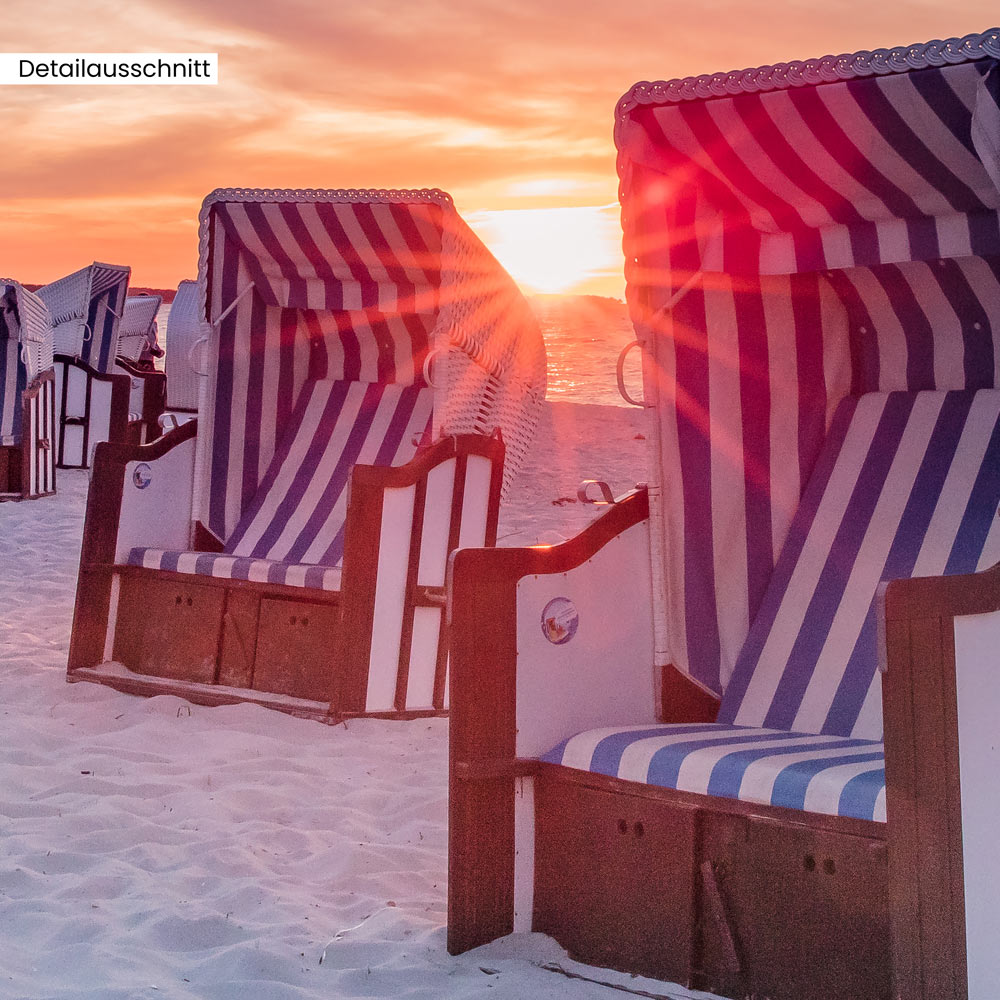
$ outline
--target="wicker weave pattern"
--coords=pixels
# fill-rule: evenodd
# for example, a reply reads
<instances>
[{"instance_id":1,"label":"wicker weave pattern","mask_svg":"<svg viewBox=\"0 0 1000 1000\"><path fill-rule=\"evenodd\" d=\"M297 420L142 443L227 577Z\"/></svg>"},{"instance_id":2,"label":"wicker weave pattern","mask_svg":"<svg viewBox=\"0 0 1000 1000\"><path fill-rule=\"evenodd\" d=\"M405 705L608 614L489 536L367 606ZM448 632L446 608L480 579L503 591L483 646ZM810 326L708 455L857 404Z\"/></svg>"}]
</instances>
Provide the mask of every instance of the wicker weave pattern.
<instances>
[{"instance_id":1,"label":"wicker weave pattern","mask_svg":"<svg viewBox=\"0 0 1000 1000\"><path fill-rule=\"evenodd\" d=\"M9 284L15 286L20 324L21 358L26 367L27 377L29 383L39 375L53 368L53 326L49 310L40 296L16 282L0 279L0 284Z\"/></svg>"},{"instance_id":2,"label":"wicker weave pattern","mask_svg":"<svg viewBox=\"0 0 1000 1000\"><path fill-rule=\"evenodd\" d=\"M529 305L508 274L456 213L447 213L443 249L442 301L434 345L445 362L434 372L438 397L438 429L440 434L476 433L489 435L499 428L506 446L503 491L507 489L527 455L540 414L546 387L546 355L540 330Z\"/></svg>"},{"instance_id":3,"label":"wicker weave pattern","mask_svg":"<svg viewBox=\"0 0 1000 1000\"><path fill-rule=\"evenodd\" d=\"M146 345L152 346L155 341L155 328L156 316L163 299L158 295L129 296L126 300L119 328L119 340L117 356L133 362L139 361Z\"/></svg>"},{"instance_id":4,"label":"wicker weave pattern","mask_svg":"<svg viewBox=\"0 0 1000 1000\"><path fill-rule=\"evenodd\" d=\"M198 408L199 390L203 377L193 365L200 363L193 346L202 338L208 336L208 331L199 319L198 310L199 295L198 284L195 280L185 280L180 282L170 309L166 334L167 409L193 410Z\"/></svg>"},{"instance_id":5,"label":"wicker weave pattern","mask_svg":"<svg viewBox=\"0 0 1000 1000\"><path fill-rule=\"evenodd\" d=\"M667 104L806 86L954 64L987 58L1000 59L1000 28L991 28L985 32L887 49L868 50L727 72L721 72L665 81L636 83L618 102L615 121L620 122L632 109L640 105Z\"/></svg>"}]
</instances>

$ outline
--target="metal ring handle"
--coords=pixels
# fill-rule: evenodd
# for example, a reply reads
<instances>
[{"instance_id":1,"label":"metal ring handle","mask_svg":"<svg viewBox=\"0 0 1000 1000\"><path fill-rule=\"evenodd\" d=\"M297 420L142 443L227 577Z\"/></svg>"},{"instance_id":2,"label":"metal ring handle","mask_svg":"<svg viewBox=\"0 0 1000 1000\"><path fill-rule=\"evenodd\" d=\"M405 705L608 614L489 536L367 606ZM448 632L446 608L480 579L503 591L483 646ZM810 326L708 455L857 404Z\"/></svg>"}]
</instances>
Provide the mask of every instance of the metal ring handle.
<instances>
[{"instance_id":1,"label":"metal ring handle","mask_svg":"<svg viewBox=\"0 0 1000 1000\"><path fill-rule=\"evenodd\" d=\"M196 348L208 343L209 337L202 337L195 341L189 349L187 357L188 363L193 372L200 377L206 377L209 372L200 370L196 364L193 356Z\"/></svg>"},{"instance_id":2,"label":"metal ring handle","mask_svg":"<svg viewBox=\"0 0 1000 1000\"><path fill-rule=\"evenodd\" d=\"M583 481L578 488L577 493L578 499L581 503L599 505L612 505L616 502L613 494L608 484L604 481L588 479ZM591 486L596 486L600 494L600 498L591 497L589 491Z\"/></svg>"},{"instance_id":3,"label":"metal ring handle","mask_svg":"<svg viewBox=\"0 0 1000 1000\"><path fill-rule=\"evenodd\" d=\"M618 357L616 369L618 388L620 395L628 404L642 408L644 408L645 404L632 398L625 386L624 379L624 365L626 357L633 348L642 346L642 342L638 340L634 340L625 346L620 353Z\"/></svg>"},{"instance_id":4,"label":"metal ring handle","mask_svg":"<svg viewBox=\"0 0 1000 1000\"><path fill-rule=\"evenodd\" d=\"M431 371L432 363L435 362L438 356L445 353L438 348L434 348L429 351L424 360L423 367L423 378L427 385L432 388L440 388L439 384L434 381L431 376Z\"/></svg>"}]
</instances>

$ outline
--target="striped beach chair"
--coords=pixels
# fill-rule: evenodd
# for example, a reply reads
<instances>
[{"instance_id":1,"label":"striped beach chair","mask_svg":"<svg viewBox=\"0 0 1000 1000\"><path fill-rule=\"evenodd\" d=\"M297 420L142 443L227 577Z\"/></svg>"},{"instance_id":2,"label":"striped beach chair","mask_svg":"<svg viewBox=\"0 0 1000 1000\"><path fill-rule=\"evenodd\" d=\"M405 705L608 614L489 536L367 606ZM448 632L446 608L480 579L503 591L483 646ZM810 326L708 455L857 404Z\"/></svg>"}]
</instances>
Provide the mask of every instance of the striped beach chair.
<instances>
[{"instance_id":1,"label":"striped beach chair","mask_svg":"<svg viewBox=\"0 0 1000 1000\"><path fill-rule=\"evenodd\" d=\"M1000 556L1000 146L999 31L966 38L634 87L617 106L616 130L630 310L642 353L652 476L578 537L549 549L458 551L453 562L449 948L456 953L515 930L549 932L581 960L682 982L733 997L883 1000L890 996L965 997L955 824L957 757L948 743L948 683L940 670L913 686L923 659L948 665L949 637L918 619L941 616L925 599L925 583L951 595L973 580L983 596ZM943 844L939 870L915 879L913 872ZM952 809L949 833L925 834L945 812L939 793ZM935 756L948 760L948 775L936 775Z\"/></svg>"},{"instance_id":2,"label":"striped beach chair","mask_svg":"<svg viewBox=\"0 0 1000 1000\"><path fill-rule=\"evenodd\" d=\"M200 336L187 344L187 359L208 369L199 390L198 416L146 448L108 446L99 453L90 498L69 668L70 680L94 680L139 693L175 692L210 705L247 699L313 718L439 714L448 710L448 646L444 618L446 564L458 544L494 545L501 488L524 456L545 388L544 348L526 300L440 192L218 191L202 207L197 313L183 320ZM166 348L172 350L173 312Z\"/></svg>"},{"instance_id":3,"label":"striped beach chair","mask_svg":"<svg viewBox=\"0 0 1000 1000\"><path fill-rule=\"evenodd\" d=\"M120 319L126 300L130 268L96 262L40 288L38 294L48 306L53 321L56 383L56 466L64 468L88 468L94 446L101 441L123 439L128 430L130 381L124 372L116 371Z\"/></svg>"},{"instance_id":4,"label":"striped beach chair","mask_svg":"<svg viewBox=\"0 0 1000 1000\"><path fill-rule=\"evenodd\" d=\"M55 490L54 452L52 447L55 426L54 401L53 340L51 318L44 302L17 282L0 278L0 499L30 499L53 494Z\"/></svg>"}]
</instances>

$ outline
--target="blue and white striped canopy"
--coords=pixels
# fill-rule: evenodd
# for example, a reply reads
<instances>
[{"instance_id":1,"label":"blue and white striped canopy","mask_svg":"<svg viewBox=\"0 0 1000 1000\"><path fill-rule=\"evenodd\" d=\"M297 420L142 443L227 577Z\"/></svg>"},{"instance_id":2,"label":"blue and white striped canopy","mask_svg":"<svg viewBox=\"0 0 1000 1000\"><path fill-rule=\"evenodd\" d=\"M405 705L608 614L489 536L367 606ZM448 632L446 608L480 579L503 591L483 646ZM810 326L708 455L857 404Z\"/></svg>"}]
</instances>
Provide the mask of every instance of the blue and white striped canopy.
<instances>
[{"instance_id":1,"label":"blue and white striped canopy","mask_svg":"<svg viewBox=\"0 0 1000 1000\"><path fill-rule=\"evenodd\" d=\"M665 616L657 653L715 691L724 691L766 591L782 546L838 402L867 392L996 388L1000 369L1000 29L966 38L663 83L638 83L618 104L616 131L629 305L634 324L647 349L644 374L647 401L658 408L662 498L654 497L665 578Z\"/></svg>"},{"instance_id":2,"label":"blue and white striped canopy","mask_svg":"<svg viewBox=\"0 0 1000 1000\"><path fill-rule=\"evenodd\" d=\"M439 404L445 391L455 414L488 415L487 434L504 421L491 400L502 401L509 416L517 412L517 402L544 393L544 353L537 324L517 287L457 214L449 196L439 191L231 191L218 191L206 198L201 215L202 250L199 277L209 336L208 400L202 407L199 432L203 450L199 517L221 540L231 539L262 489L269 468L307 384L335 382L422 388ZM428 388L424 369L433 350L444 354L457 345L481 367L474 380ZM411 393L387 393L381 406L412 407ZM514 466L516 433L504 426L509 468ZM436 431L448 420L435 409ZM447 432L462 430L458 421Z\"/></svg>"}]
</instances>

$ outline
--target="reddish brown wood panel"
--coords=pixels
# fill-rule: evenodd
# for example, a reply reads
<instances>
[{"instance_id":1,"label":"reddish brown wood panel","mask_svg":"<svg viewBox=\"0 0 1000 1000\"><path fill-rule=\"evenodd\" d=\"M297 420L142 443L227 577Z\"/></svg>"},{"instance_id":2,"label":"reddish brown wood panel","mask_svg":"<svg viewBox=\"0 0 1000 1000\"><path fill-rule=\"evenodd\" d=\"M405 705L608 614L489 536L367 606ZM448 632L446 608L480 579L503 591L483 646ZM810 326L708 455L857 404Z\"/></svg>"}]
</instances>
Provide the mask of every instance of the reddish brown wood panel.
<instances>
[{"instance_id":1,"label":"reddish brown wood panel","mask_svg":"<svg viewBox=\"0 0 1000 1000\"><path fill-rule=\"evenodd\" d=\"M689 982L692 961L695 891L695 810L687 807L672 808L638 797L590 789L539 777L535 784L536 828L534 930L552 935L572 956L591 963L681 983Z\"/></svg>"},{"instance_id":2,"label":"reddish brown wood panel","mask_svg":"<svg viewBox=\"0 0 1000 1000\"><path fill-rule=\"evenodd\" d=\"M725 925L712 918L711 886L703 879L700 889L699 956L695 986L735 997L747 995L783 1000L890 1000L889 924L885 843L796 824L781 823L760 817L705 813L698 857L699 868L707 864L713 872L726 919ZM730 939L735 946L739 969L732 968Z\"/></svg>"},{"instance_id":3,"label":"reddish brown wood panel","mask_svg":"<svg viewBox=\"0 0 1000 1000\"><path fill-rule=\"evenodd\" d=\"M0 446L0 493L18 494L22 493L21 478L21 471L22 461L21 450L19 446Z\"/></svg>"},{"instance_id":4,"label":"reddish brown wood panel","mask_svg":"<svg viewBox=\"0 0 1000 1000\"><path fill-rule=\"evenodd\" d=\"M251 688L253 683L261 599L258 592L244 588L227 588L217 678L218 684L232 687Z\"/></svg>"},{"instance_id":5,"label":"reddish brown wood panel","mask_svg":"<svg viewBox=\"0 0 1000 1000\"><path fill-rule=\"evenodd\" d=\"M189 580L160 580L133 576L123 578L118 607L118 618L113 657L133 670L148 675L211 684L215 679L224 604L224 591L218 588L202 586Z\"/></svg>"},{"instance_id":6,"label":"reddish brown wood panel","mask_svg":"<svg viewBox=\"0 0 1000 1000\"><path fill-rule=\"evenodd\" d=\"M339 628L339 610L335 605L265 598L261 599L253 684L255 690L272 692L318 701L331 700L336 667L335 653L337 632Z\"/></svg>"},{"instance_id":7,"label":"reddish brown wood panel","mask_svg":"<svg viewBox=\"0 0 1000 1000\"><path fill-rule=\"evenodd\" d=\"M705 690L671 664L660 667L660 722L714 722L717 715L720 699Z\"/></svg>"}]
</instances>

